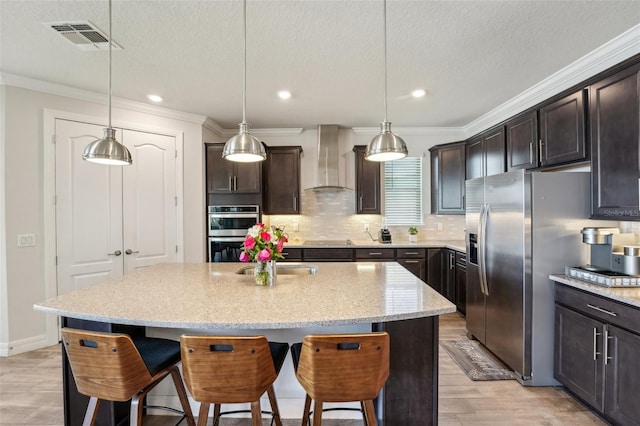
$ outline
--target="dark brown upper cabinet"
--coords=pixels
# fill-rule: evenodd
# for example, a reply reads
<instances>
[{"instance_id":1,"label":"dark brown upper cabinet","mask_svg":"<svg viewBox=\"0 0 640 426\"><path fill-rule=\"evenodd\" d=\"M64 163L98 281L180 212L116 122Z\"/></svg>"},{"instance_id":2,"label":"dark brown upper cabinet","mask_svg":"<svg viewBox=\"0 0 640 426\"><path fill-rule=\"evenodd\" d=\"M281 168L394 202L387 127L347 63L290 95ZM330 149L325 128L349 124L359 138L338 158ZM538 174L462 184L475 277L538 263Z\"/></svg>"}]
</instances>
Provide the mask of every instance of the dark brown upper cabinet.
<instances>
[{"instance_id":1,"label":"dark brown upper cabinet","mask_svg":"<svg viewBox=\"0 0 640 426\"><path fill-rule=\"evenodd\" d=\"M505 171L505 139L504 126L501 125L487 131L467 142L466 163L466 179L470 179L502 173Z\"/></svg>"},{"instance_id":2,"label":"dark brown upper cabinet","mask_svg":"<svg viewBox=\"0 0 640 426\"><path fill-rule=\"evenodd\" d=\"M505 126L506 131L507 171L512 171L520 169L530 169L538 166L538 132L537 111L534 111L518 116L508 121Z\"/></svg>"},{"instance_id":3,"label":"dark brown upper cabinet","mask_svg":"<svg viewBox=\"0 0 640 426\"><path fill-rule=\"evenodd\" d=\"M585 91L581 90L542 107L539 111L540 120L539 165L543 167L588 160L588 152L585 134Z\"/></svg>"},{"instance_id":4,"label":"dark brown upper cabinet","mask_svg":"<svg viewBox=\"0 0 640 426\"><path fill-rule=\"evenodd\" d=\"M430 149L431 157L431 214L465 214L465 206L464 199L465 195L466 153L466 142L457 142L455 143L435 146Z\"/></svg>"},{"instance_id":5,"label":"dark brown upper cabinet","mask_svg":"<svg viewBox=\"0 0 640 426\"><path fill-rule=\"evenodd\" d=\"M263 171L264 190L263 191L263 211L267 214L300 214L300 208L299 198L300 190L300 161L302 150L301 146L283 146L281 147L269 147L267 150L267 159L264 164Z\"/></svg>"},{"instance_id":6,"label":"dark brown upper cabinet","mask_svg":"<svg viewBox=\"0 0 640 426\"><path fill-rule=\"evenodd\" d=\"M262 192L262 162L252 163L241 163L229 161L222 158L222 153L224 144L206 144L206 158L207 192L213 194L258 194Z\"/></svg>"},{"instance_id":7,"label":"dark brown upper cabinet","mask_svg":"<svg viewBox=\"0 0 640 426\"><path fill-rule=\"evenodd\" d=\"M640 97L639 92L640 64L636 64L628 68L591 85L589 89L590 123L592 170L592 218L616 220L640 220L639 198L640 174L639 164L640 136Z\"/></svg>"},{"instance_id":8,"label":"dark brown upper cabinet","mask_svg":"<svg viewBox=\"0 0 640 426\"><path fill-rule=\"evenodd\" d=\"M356 214L381 214L381 177L380 162L366 161L365 156L366 146L362 145L357 145L352 149L355 153L356 171L355 179L356 191Z\"/></svg>"}]
</instances>

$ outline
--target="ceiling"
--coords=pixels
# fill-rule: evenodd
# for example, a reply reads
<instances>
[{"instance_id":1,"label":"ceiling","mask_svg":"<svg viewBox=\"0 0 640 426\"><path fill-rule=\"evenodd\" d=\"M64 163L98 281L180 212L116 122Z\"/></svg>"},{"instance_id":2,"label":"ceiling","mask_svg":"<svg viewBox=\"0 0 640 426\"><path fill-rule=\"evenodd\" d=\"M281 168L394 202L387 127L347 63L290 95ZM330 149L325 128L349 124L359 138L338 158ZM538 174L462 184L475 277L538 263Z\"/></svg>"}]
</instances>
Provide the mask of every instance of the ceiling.
<instances>
[{"instance_id":1,"label":"ceiling","mask_svg":"<svg viewBox=\"0 0 640 426\"><path fill-rule=\"evenodd\" d=\"M388 117L395 127L462 127L590 52L640 22L640 1L423 1L389 0L387 5L388 81ZM247 9L247 121L255 128L314 127L321 122L351 127L375 127L384 119L383 3L379 0L348 1L340 0L248 0ZM236 128L242 117L242 1L155 0L113 0L113 40L124 48L113 52L113 96L148 103L147 93L161 94L166 108L209 117L225 129ZM108 30L108 2L83 0L0 0L0 71L99 93L107 93L107 51L82 51L43 23L66 21L90 21L107 34ZM281 101L275 93L282 88L294 93L289 101ZM417 100L409 96L411 89L426 88L426 96Z\"/></svg>"}]
</instances>

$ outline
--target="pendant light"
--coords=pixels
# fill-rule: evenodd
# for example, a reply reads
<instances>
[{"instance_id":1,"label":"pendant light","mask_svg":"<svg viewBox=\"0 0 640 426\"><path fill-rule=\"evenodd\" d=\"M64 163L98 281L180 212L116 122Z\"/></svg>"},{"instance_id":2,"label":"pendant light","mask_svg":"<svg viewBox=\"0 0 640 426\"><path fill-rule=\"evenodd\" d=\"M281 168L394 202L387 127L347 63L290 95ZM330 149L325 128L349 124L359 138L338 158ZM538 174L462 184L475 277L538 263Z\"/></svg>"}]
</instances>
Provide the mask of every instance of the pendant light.
<instances>
[{"instance_id":1,"label":"pendant light","mask_svg":"<svg viewBox=\"0 0 640 426\"><path fill-rule=\"evenodd\" d=\"M386 0L384 0L383 24L384 44L384 105L385 113L384 120L381 124L381 133L375 136L368 145L365 154L365 159L371 161L376 161L381 162L399 159L407 156L408 152L405 142L391 131L391 124L387 119L387 61L386 18Z\"/></svg>"},{"instance_id":2,"label":"pendant light","mask_svg":"<svg viewBox=\"0 0 640 426\"><path fill-rule=\"evenodd\" d=\"M95 141L86 146L82 156L83 160L95 163L110 165L128 165L132 164L132 158L128 149L117 141L115 137L115 130L111 127L111 122L112 72L112 42L111 38L112 22L112 9L111 0L109 0L109 33L108 37L109 49L108 64L109 68L108 73L108 127L104 129L104 138Z\"/></svg>"},{"instance_id":3,"label":"pendant light","mask_svg":"<svg viewBox=\"0 0 640 426\"><path fill-rule=\"evenodd\" d=\"M262 142L250 134L250 126L246 121L246 58L247 54L246 39L246 0L243 0L243 20L244 42L244 63L243 86L243 110L242 123L239 124L239 133L227 141L223 149L222 157L228 160L236 162L258 162L266 159L266 153Z\"/></svg>"}]
</instances>

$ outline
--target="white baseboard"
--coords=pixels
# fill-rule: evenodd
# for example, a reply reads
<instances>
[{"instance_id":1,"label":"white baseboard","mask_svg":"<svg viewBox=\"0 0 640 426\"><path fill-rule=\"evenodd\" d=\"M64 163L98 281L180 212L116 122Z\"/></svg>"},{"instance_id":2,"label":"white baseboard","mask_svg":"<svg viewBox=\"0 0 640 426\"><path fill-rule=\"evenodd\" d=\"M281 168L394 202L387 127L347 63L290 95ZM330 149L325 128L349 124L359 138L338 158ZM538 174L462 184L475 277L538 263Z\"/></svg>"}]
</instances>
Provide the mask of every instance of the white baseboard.
<instances>
[{"instance_id":1,"label":"white baseboard","mask_svg":"<svg viewBox=\"0 0 640 426\"><path fill-rule=\"evenodd\" d=\"M5 343L0 343L0 357L6 357L42 348L51 345L51 344L46 335L40 335Z\"/></svg>"},{"instance_id":2,"label":"white baseboard","mask_svg":"<svg viewBox=\"0 0 640 426\"><path fill-rule=\"evenodd\" d=\"M282 419L301 419L304 406L304 398L278 398L278 405ZM180 403L177 396L150 395L147 397L149 405L165 406L180 409ZM362 415L358 412L354 411L344 411L340 410L323 413L323 419L362 419ZM250 410L250 404L224 404L221 411ZM332 404L326 403L323 408L343 407L354 408L360 408L359 403ZM189 397L192 412L197 415L200 404ZM261 399L262 411L269 411L270 407L267 396ZM249 413L230 414L228 417L242 418L251 418ZM153 415L172 414L166 411L154 411ZM212 416L213 408L211 406L209 416Z\"/></svg>"}]
</instances>

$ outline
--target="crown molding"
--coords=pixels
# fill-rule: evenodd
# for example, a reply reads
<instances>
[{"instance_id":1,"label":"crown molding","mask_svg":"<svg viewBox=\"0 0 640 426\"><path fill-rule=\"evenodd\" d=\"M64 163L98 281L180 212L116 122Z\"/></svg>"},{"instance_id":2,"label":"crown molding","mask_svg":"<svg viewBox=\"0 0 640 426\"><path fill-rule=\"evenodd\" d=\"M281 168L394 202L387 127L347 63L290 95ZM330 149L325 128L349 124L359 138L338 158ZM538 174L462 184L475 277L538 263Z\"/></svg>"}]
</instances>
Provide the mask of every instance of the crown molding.
<instances>
[{"instance_id":1,"label":"crown molding","mask_svg":"<svg viewBox=\"0 0 640 426\"><path fill-rule=\"evenodd\" d=\"M85 101L102 104L107 104L107 96L103 93L99 93L31 78L14 74L2 72L0 75L0 80L1 84L70 98ZM162 107L116 97L112 97L112 106L118 108L141 112L201 125L204 123L207 117L190 113L178 111Z\"/></svg>"},{"instance_id":2,"label":"crown molding","mask_svg":"<svg viewBox=\"0 0 640 426\"><path fill-rule=\"evenodd\" d=\"M631 57L640 53L640 23L562 69L477 119L464 126L466 138L470 137L491 127L531 107L536 105L565 90Z\"/></svg>"}]
</instances>

